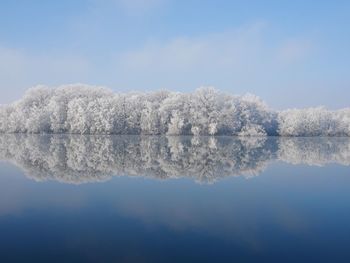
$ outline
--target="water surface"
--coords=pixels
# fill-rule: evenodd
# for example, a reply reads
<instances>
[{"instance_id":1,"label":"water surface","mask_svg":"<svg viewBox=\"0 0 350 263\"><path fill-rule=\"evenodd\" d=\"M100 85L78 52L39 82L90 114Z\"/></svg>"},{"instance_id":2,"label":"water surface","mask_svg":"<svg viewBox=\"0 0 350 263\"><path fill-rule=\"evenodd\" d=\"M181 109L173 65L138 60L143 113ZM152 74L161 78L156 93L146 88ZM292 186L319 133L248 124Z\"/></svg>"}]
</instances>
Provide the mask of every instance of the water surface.
<instances>
[{"instance_id":1,"label":"water surface","mask_svg":"<svg viewBox=\"0 0 350 263\"><path fill-rule=\"evenodd\" d=\"M0 135L0 254L1 262L185 262L349 262L350 224L350 138L272 138L190 137L27 135Z\"/></svg>"}]
</instances>

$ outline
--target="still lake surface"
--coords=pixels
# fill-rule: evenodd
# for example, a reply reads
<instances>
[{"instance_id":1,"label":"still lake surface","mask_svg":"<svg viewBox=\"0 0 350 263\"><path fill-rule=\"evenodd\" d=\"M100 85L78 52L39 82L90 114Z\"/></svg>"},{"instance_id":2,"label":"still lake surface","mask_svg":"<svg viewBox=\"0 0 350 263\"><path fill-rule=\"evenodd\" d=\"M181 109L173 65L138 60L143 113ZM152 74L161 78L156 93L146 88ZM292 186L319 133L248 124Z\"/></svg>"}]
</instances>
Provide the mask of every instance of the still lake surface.
<instances>
[{"instance_id":1,"label":"still lake surface","mask_svg":"<svg viewBox=\"0 0 350 263\"><path fill-rule=\"evenodd\" d=\"M272 138L191 137L43 135L0 135L0 262L276 262L350 262L350 138Z\"/></svg>"}]
</instances>

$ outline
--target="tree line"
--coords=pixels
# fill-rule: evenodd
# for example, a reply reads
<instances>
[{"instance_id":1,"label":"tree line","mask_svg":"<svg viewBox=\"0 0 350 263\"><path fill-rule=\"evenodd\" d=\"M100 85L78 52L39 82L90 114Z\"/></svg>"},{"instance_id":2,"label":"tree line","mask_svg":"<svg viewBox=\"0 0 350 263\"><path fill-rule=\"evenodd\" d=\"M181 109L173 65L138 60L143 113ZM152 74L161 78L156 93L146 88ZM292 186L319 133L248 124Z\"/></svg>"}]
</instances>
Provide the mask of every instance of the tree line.
<instances>
[{"instance_id":1,"label":"tree line","mask_svg":"<svg viewBox=\"0 0 350 263\"><path fill-rule=\"evenodd\" d=\"M350 108L333 111L321 107L304 109L295 109L280 111L271 110L258 96L250 94L240 96L223 93L216 89L211 87L200 88L191 93L183 93L166 91L146 92L115 93L105 88L77 84L51 88L44 86L39 86L29 89L22 99L7 105L0 105L0 133L59 133L82 134L124 134L147 135L219 135L244 136L350 136Z\"/></svg>"}]
</instances>

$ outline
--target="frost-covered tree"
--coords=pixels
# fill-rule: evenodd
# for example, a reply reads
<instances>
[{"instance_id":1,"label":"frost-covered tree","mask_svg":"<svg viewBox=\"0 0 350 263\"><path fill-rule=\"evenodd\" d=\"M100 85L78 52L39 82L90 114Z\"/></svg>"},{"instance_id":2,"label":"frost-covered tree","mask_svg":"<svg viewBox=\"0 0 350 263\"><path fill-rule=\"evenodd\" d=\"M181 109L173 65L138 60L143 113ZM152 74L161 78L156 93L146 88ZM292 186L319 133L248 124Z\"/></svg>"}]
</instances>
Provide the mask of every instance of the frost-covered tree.
<instances>
[{"instance_id":1,"label":"frost-covered tree","mask_svg":"<svg viewBox=\"0 0 350 263\"><path fill-rule=\"evenodd\" d=\"M162 124L165 128L165 133L169 135L187 135L191 134L191 124L189 119L190 117L190 110L191 106L190 99L190 95L183 93L171 93L163 102L159 109L160 115L160 120Z\"/></svg>"},{"instance_id":2,"label":"frost-covered tree","mask_svg":"<svg viewBox=\"0 0 350 263\"><path fill-rule=\"evenodd\" d=\"M256 136L281 135L286 136L350 136L350 108L335 111L331 111L324 108L296 109L278 112L272 110L258 97L250 94L238 96L223 93L211 87L203 87L191 93L183 93L163 91L144 93L115 93L105 88L77 84L50 88L41 85L28 90L23 98L11 104L0 106L0 133L66 133L89 134L134 134L157 135L165 134L172 135L223 135Z\"/></svg>"},{"instance_id":3,"label":"frost-covered tree","mask_svg":"<svg viewBox=\"0 0 350 263\"><path fill-rule=\"evenodd\" d=\"M169 92L165 91L156 92L152 93L146 95L145 99L145 103L141 113L141 130L143 134L148 134L155 135L164 134L167 129L167 125L161 121L160 108L163 102L168 96Z\"/></svg>"},{"instance_id":4,"label":"frost-covered tree","mask_svg":"<svg viewBox=\"0 0 350 263\"><path fill-rule=\"evenodd\" d=\"M195 135L215 135L217 131L218 122L218 118L223 104L223 95L221 94L215 89L211 87L206 88L202 88L198 89L192 94L191 99L190 115L191 131Z\"/></svg>"},{"instance_id":5,"label":"frost-covered tree","mask_svg":"<svg viewBox=\"0 0 350 263\"><path fill-rule=\"evenodd\" d=\"M283 136L349 136L349 129L350 109L345 109L338 111L330 111L322 107L317 108L299 109L295 109L287 110L280 112L278 116L279 130L279 134Z\"/></svg>"},{"instance_id":6,"label":"frost-covered tree","mask_svg":"<svg viewBox=\"0 0 350 263\"><path fill-rule=\"evenodd\" d=\"M276 129L277 125L275 117L275 113L269 109L267 105L258 97L252 94L246 94L239 99L238 103L238 108L237 117L239 121L240 125L240 129L236 130L237 134L256 134L257 130L260 135L276 135Z\"/></svg>"}]
</instances>

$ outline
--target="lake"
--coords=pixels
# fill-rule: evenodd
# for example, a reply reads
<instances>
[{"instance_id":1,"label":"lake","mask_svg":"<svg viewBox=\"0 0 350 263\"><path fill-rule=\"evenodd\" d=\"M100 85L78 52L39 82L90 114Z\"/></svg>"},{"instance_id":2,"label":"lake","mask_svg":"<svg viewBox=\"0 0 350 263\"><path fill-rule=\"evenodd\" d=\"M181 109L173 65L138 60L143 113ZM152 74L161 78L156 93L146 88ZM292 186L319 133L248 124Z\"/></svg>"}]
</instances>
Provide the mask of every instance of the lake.
<instances>
[{"instance_id":1,"label":"lake","mask_svg":"<svg viewBox=\"0 0 350 263\"><path fill-rule=\"evenodd\" d=\"M334 137L287 138L279 137L200 137L46 135L5 134L0 137L0 262L350 262L350 138Z\"/></svg>"}]
</instances>

